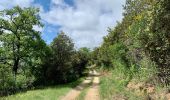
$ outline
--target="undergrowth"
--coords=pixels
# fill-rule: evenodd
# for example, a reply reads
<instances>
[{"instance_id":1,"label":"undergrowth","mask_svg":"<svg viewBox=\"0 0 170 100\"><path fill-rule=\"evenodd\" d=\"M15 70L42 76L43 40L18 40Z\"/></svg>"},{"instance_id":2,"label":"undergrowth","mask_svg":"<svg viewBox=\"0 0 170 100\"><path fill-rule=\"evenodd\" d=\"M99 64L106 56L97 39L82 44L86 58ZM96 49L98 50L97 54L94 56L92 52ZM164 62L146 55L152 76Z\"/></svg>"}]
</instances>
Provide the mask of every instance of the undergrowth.
<instances>
[{"instance_id":1,"label":"undergrowth","mask_svg":"<svg viewBox=\"0 0 170 100\"><path fill-rule=\"evenodd\" d=\"M143 92L139 90L140 91L132 90L128 89L127 86L130 82L137 83L154 83L156 78L155 77L156 72L155 65L150 62L146 59L144 59L141 61L141 65L143 66L138 67L134 65L131 65L131 67L127 67L120 61L115 61L114 63L117 67L113 69L100 69L100 71L104 71L104 74L101 76L100 81L100 93L102 100L115 100L120 99L137 100L144 100L148 99L148 95L147 95ZM156 89L158 88L158 84L155 84L156 87L154 88Z\"/></svg>"}]
</instances>

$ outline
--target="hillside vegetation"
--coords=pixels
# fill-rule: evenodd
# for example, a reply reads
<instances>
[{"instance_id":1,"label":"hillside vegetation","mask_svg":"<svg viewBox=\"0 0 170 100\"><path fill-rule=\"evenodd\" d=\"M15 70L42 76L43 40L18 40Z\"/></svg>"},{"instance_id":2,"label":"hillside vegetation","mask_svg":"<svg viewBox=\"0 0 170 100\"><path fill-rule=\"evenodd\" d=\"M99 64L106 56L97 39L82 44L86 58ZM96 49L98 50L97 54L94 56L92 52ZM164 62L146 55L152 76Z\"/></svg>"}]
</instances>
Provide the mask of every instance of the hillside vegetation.
<instances>
[{"instance_id":1,"label":"hillside vegetation","mask_svg":"<svg viewBox=\"0 0 170 100\"><path fill-rule=\"evenodd\" d=\"M170 37L169 33L170 29L169 25L170 19L170 0L127 0L124 9L124 14L123 12L124 17L122 21L117 23L117 26L114 28L109 28L108 30L109 34L104 37L104 41L102 45L93 51L93 56L94 62L103 70L107 70L103 72L104 76L101 77L101 97L104 99L108 99L110 100L116 97L121 98L133 100L150 99L156 100L164 99L168 98L169 92L170 76L169 72L170 68Z\"/></svg>"}]
</instances>

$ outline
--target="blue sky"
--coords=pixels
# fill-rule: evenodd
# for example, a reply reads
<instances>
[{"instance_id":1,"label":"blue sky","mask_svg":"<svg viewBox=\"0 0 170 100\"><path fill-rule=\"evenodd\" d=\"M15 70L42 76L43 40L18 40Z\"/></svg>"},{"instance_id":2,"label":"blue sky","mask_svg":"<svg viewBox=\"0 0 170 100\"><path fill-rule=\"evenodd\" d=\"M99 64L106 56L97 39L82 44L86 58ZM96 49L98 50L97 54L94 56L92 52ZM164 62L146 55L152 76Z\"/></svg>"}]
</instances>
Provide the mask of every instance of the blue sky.
<instances>
[{"instance_id":1,"label":"blue sky","mask_svg":"<svg viewBox=\"0 0 170 100\"><path fill-rule=\"evenodd\" d=\"M35 0L34 3L42 5L45 11L49 11L51 0Z\"/></svg>"},{"instance_id":2,"label":"blue sky","mask_svg":"<svg viewBox=\"0 0 170 100\"><path fill-rule=\"evenodd\" d=\"M22 7L28 7L32 6L40 8L40 15L44 26L43 28L35 27L35 30L41 31L42 33L42 37L49 45L51 42L57 35L60 31L64 31L66 34L72 38L76 48L85 47L93 48L101 45L103 39L102 38L108 34L107 32L107 28L109 27L113 28L116 24L116 22L121 20L122 18L122 11L123 13L122 5L125 4L125 0L0 0L0 10L7 9L12 7L18 5Z\"/></svg>"}]
</instances>

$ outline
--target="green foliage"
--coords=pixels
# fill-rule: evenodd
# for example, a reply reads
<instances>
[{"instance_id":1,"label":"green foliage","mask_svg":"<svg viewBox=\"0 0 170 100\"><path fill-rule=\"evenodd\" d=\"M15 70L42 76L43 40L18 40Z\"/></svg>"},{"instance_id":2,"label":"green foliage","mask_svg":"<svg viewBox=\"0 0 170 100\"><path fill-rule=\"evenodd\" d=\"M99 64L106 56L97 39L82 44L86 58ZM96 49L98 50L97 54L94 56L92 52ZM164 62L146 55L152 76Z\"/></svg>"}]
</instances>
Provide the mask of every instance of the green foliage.
<instances>
[{"instance_id":1,"label":"green foliage","mask_svg":"<svg viewBox=\"0 0 170 100\"><path fill-rule=\"evenodd\" d=\"M32 64L32 62L29 58L29 56L31 56L35 57L37 54L37 53L33 51L36 51L40 49L38 44L39 44L40 41L42 41L40 37L40 32L34 30L33 27L34 26L41 26L40 19L38 16L38 9L30 8L25 8L23 9L17 6L12 9L2 11L2 17L0 20L0 29L2 33L0 40L4 49L5 53L6 54L2 56L1 62L7 63L13 66L13 70L16 75L19 68L19 66L24 66L26 61L30 63L28 64ZM22 65L18 63L22 62Z\"/></svg>"},{"instance_id":2,"label":"green foliage","mask_svg":"<svg viewBox=\"0 0 170 100\"><path fill-rule=\"evenodd\" d=\"M157 74L161 82L167 85L169 84L169 59L168 61L169 55L169 35L167 35L168 33L169 28L167 28L168 26L168 21L170 17L168 17L169 11L168 6L168 2L170 1L163 0L159 2L154 0L150 1L145 0L137 3L138 0L134 0L136 1L131 1L131 3L127 2L129 6L130 10L131 13L136 12L134 15L128 14L125 16L129 16L132 20L132 18L136 19L130 24L128 30L127 28L127 33L130 38L131 42L131 45L134 45L135 47L130 46L132 51L135 48L139 50L137 51L141 50L140 51L145 53L144 55L147 56L149 56L152 61L156 63L158 71L158 73ZM148 5L140 11L134 10L132 4L137 5ZM138 55L141 55L140 58L141 58L145 57L142 55L144 53L138 53ZM129 11L129 9L124 9L127 11ZM138 62L134 61L136 62L134 63L140 63ZM133 12L132 10L133 8Z\"/></svg>"},{"instance_id":3,"label":"green foliage","mask_svg":"<svg viewBox=\"0 0 170 100\"><path fill-rule=\"evenodd\" d=\"M157 83L156 81L158 80L154 80L158 77L156 75L158 71L157 71L155 63L152 62L149 58L145 57L140 61L140 65L141 65L137 72L133 75L133 79L136 79L138 81L147 81Z\"/></svg>"},{"instance_id":4,"label":"green foliage","mask_svg":"<svg viewBox=\"0 0 170 100\"><path fill-rule=\"evenodd\" d=\"M158 65L157 67L159 71L158 76L161 80L161 82L167 85L170 83L169 68L170 62L169 64L169 59L170 51L169 53L170 48L169 33L168 35L169 30L170 30L168 26L169 26L170 16L169 18L170 10L168 9L169 5L169 1L165 0L159 2L154 6L152 11L151 14L155 13L153 14L155 15L150 15L150 18L152 18L152 21L148 23L148 28L151 30L147 30L144 32L150 32L149 36L147 36L147 39L142 41L144 44L147 40L147 44L145 44L145 49L148 54L149 54L151 59Z\"/></svg>"},{"instance_id":5,"label":"green foliage","mask_svg":"<svg viewBox=\"0 0 170 100\"><path fill-rule=\"evenodd\" d=\"M51 45L52 51L53 52L52 59L52 66L47 69L47 75L48 79L53 79L51 80L57 81L61 80L62 81L67 82L68 78L66 74L70 72L69 68L70 69L72 69L73 65L72 67L71 57L73 56L74 52L74 44L73 44L71 39L67 36L63 33L65 32L61 32L58 36L59 37L56 37Z\"/></svg>"},{"instance_id":6,"label":"green foliage","mask_svg":"<svg viewBox=\"0 0 170 100\"><path fill-rule=\"evenodd\" d=\"M108 75L102 76L100 80L101 81L100 84L100 89L99 89L100 91L101 99L104 100L119 99L137 100L136 99L140 100L144 98L144 95L143 97L136 93L132 91L127 90L127 88L126 87L129 81L128 76L127 76L124 74L122 72L123 68L122 70L113 70L109 71Z\"/></svg>"},{"instance_id":7,"label":"green foliage","mask_svg":"<svg viewBox=\"0 0 170 100\"><path fill-rule=\"evenodd\" d=\"M169 41L169 30L170 32L169 23L169 19L170 19L169 15L170 11L169 6L170 2L167 0L163 0L159 1L155 0L127 0L123 10L125 10L124 15L122 22L117 24L117 26L113 29L109 29L109 35L104 38L104 42L102 46L95 51L95 56L97 53L97 58L98 62L109 62L109 67L114 67L114 69L108 69L113 70L111 74L102 77L101 80L100 90L102 99L111 99L115 98L116 99L120 98L133 100L146 98L146 95L140 96L136 93L131 91L127 91L127 84L131 81L135 81L138 83L142 82L152 84L156 87L160 82L164 85L169 85L170 81L169 70ZM108 63L103 63L105 68L108 67Z\"/></svg>"},{"instance_id":8,"label":"green foliage","mask_svg":"<svg viewBox=\"0 0 170 100\"><path fill-rule=\"evenodd\" d=\"M53 85L61 83L67 83L76 80L80 77L84 75L84 71L86 66L89 62L91 56L89 48L81 48L80 50L76 51L74 47L74 44L71 39L63 32L60 33L49 46L41 39L41 32L34 30L34 27L37 26L42 27L39 14L39 9L33 8L21 8L18 6L11 9L7 9L0 12L0 83L2 83L0 86L0 96L15 93L18 91L20 91L33 88L33 86L44 85Z\"/></svg>"},{"instance_id":9,"label":"green foliage","mask_svg":"<svg viewBox=\"0 0 170 100\"><path fill-rule=\"evenodd\" d=\"M122 21L123 22L118 23L116 27L113 29L109 28L108 32L109 34L105 37L104 38L104 42L101 47L100 47L94 51L96 58L94 56L93 58L97 59L97 64L103 67L114 67L115 70L120 70L125 71L124 74L128 74L129 78L129 80L136 76L140 76L137 78L142 79L148 75L149 77L146 78L153 77L148 74L151 73L158 77L160 82L166 85L170 84L169 79L170 79L169 74L169 55L170 55L169 51L170 45L169 38L169 34L168 34L170 30L169 25L170 18L169 15L170 12L169 7L169 1L167 0L163 0L159 1L155 0L127 0L125 5L124 8L124 17ZM145 72L142 68L146 68ZM147 63L149 65L147 65L143 63ZM157 70L155 70L155 67L157 67ZM146 59L147 57L148 61Z\"/></svg>"},{"instance_id":10,"label":"green foliage","mask_svg":"<svg viewBox=\"0 0 170 100\"><path fill-rule=\"evenodd\" d=\"M85 48L81 48L77 51L76 52L72 58L74 60L72 62L75 70L77 71L79 76L83 76L84 75L84 71L90 62L89 61L91 60L91 56L90 51L88 48L84 47Z\"/></svg>"},{"instance_id":11,"label":"green foliage","mask_svg":"<svg viewBox=\"0 0 170 100\"><path fill-rule=\"evenodd\" d=\"M105 67L113 67L114 65L114 68L117 68L117 66L114 62L116 61L114 60L118 60L125 64L127 67L128 65L128 61L126 55L126 54L128 50L126 46L121 42L118 41L120 41L119 39L115 41L114 40L110 42L109 43L110 39L109 40L110 36L113 37L112 33L113 34L115 34L117 30L113 32L113 29L112 32L110 29L109 31L110 32L109 34L106 38L105 36L105 41L102 46L98 49L96 49L98 53L97 52L97 57L98 61L97 64L101 66L102 64L104 68ZM118 36L117 38L119 38ZM95 50L94 52L96 52Z\"/></svg>"},{"instance_id":12,"label":"green foliage","mask_svg":"<svg viewBox=\"0 0 170 100\"><path fill-rule=\"evenodd\" d=\"M46 84L50 85L51 84L67 83L75 80L84 75L84 71L88 62L90 59L90 52L88 48L80 48L77 52L74 48L74 44L71 39L63 32L61 32L54 40L51 44L50 46L45 49L44 50L45 56L43 57L43 61L42 65L37 67L34 72L35 72L36 80L35 85L40 84L38 85Z\"/></svg>"},{"instance_id":13,"label":"green foliage","mask_svg":"<svg viewBox=\"0 0 170 100\"><path fill-rule=\"evenodd\" d=\"M130 66L130 68L127 68L126 65L123 64L122 61L118 60L114 60L114 63L117 67L114 69L109 69L109 71L105 71L106 75L101 76L100 81L100 92L101 98L105 100L109 100L114 98L115 99L123 99L134 100L138 99L140 100L148 97L147 96L147 95L142 93L142 91L138 92L140 91L135 92L137 91L129 90L130 89L126 86L130 83L128 82L138 82L136 83L144 82L157 85L157 83L154 79L156 74L155 64L149 60L149 59L145 57L146 58L142 59L141 64L140 62L141 67L137 69L135 65Z\"/></svg>"},{"instance_id":14,"label":"green foliage","mask_svg":"<svg viewBox=\"0 0 170 100\"><path fill-rule=\"evenodd\" d=\"M12 77L12 72L9 66L2 64L0 64L0 81L1 83L0 88L1 90L5 88L11 88L9 87L14 86L14 81Z\"/></svg>"},{"instance_id":15,"label":"green foliage","mask_svg":"<svg viewBox=\"0 0 170 100\"><path fill-rule=\"evenodd\" d=\"M24 88L28 88L33 83L34 79L33 73L32 73L35 67L39 66L42 62L42 58L44 55L44 49L46 46L45 42L41 39L40 32L35 30L34 31L34 26L37 26L42 27L42 25L40 21L40 18L38 14L39 10L34 8L21 8L18 6L11 9L8 9L1 11L0 26L1 35L0 36L0 69L1 75L0 80L2 80L3 85L0 85L0 89L2 90L0 95L8 94L13 93L19 89Z\"/></svg>"}]
</instances>

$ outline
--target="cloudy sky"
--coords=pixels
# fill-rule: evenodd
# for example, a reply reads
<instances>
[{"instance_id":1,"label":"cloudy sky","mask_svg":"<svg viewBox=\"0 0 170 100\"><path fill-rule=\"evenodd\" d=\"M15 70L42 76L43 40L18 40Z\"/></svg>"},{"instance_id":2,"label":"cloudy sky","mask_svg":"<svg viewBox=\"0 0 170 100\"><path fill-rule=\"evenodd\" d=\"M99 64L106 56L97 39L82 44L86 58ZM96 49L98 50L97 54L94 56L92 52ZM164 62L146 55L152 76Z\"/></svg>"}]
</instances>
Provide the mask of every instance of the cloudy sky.
<instances>
[{"instance_id":1,"label":"cloudy sky","mask_svg":"<svg viewBox=\"0 0 170 100\"><path fill-rule=\"evenodd\" d=\"M102 40L103 36L107 35L107 28L109 27L113 27L116 25L116 21L120 21L122 18L122 11L123 13L122 5L126 4L125 3L125 0L0 0L0 10L7 9L12 7L18 5L22 7L28 7L32 6L39 7L40 9L40 15L42 19L42 23L44 24L44 27L42 28L35 27L36 30L42 31L42 37L48 44L56 37L58 33L62 30L69 36L72 38L75 44L76 48L85 47L93 48L94 47L99 46L102 42Z\"/></svg>"}]
</instances>

